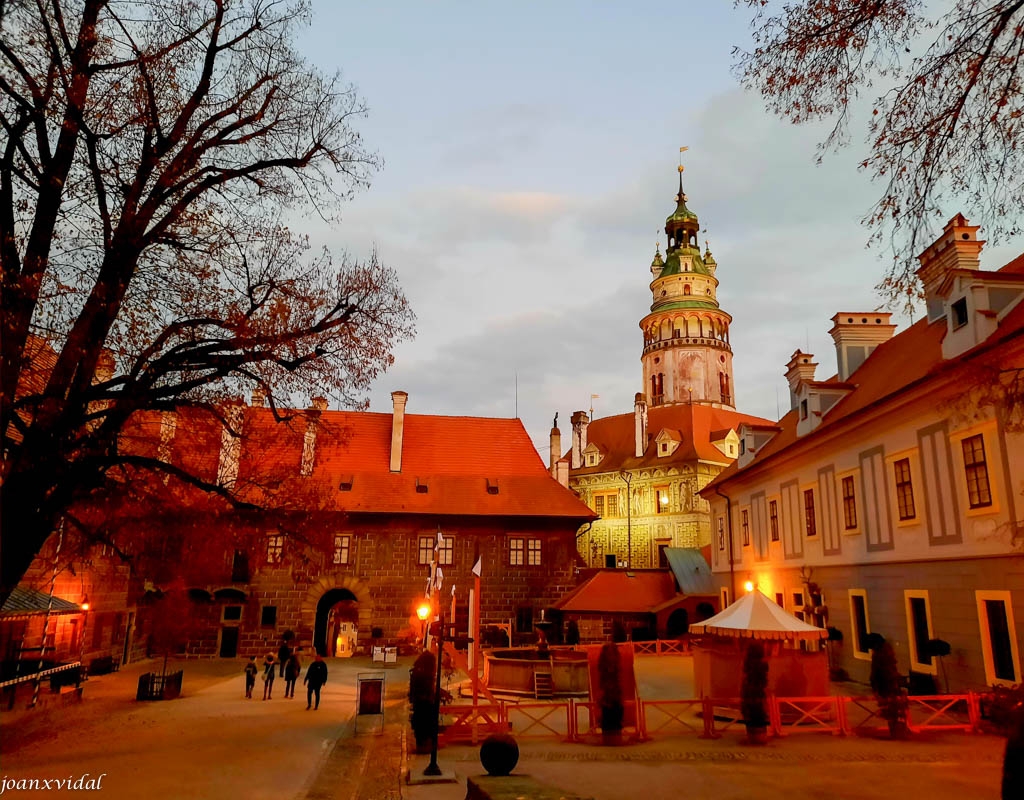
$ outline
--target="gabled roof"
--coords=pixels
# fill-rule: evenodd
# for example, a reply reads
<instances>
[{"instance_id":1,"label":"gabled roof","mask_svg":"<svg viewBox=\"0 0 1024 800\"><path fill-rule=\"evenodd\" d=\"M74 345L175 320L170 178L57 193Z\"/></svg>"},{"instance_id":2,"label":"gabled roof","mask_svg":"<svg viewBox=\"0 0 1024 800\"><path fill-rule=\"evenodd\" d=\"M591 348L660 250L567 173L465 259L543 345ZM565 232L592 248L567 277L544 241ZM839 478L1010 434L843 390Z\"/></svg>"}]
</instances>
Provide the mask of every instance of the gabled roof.
<instances>
[{"instance_id":1,"label":"gabled roof","mask_svg":"<svg viewBox=\"0 0 1024 800\"><path fill-rule=\"evenodd\" d=\"M738 473L755 469L783 450L815 446L820 437L842 424L855 424L859 414L900 395L916 385L924 385L931 381L953 381L958 372L964 371L973 357L1024 333L1024 302L1020 302L1005 316L994 333L986 340L954 359L943 359L942 342L947 330L944 318L929 324L928 319L922 319L878 346L857 370L852 373L845 382L839 382L837 377L813 384L819 388L852 389L822 415L820 424L812 431L798 438L796 432L798 417L796 410L790 410L777 424L780 431L766 443L742 469L735 462L717 475L700 493L706 497ZM1024 253L998 271L979 273L991 277L1010 273L1024 273Z\"/></svg>"},{"instance_id":2,"label":"gabled roof","mask_svg":"<svg viewBox=\"0 0 1024 800\"><path fill-rule=\"evenodd\" d=\"M677 597L674 578L668 570L635 570L605 569L600 571L555 603L555 607L563 611L611 613L653 613L656 608Z\"/></svg>"},{"instance_id":3,"label":"gabled roof","mask_svg":"<svg viewBox=\"0 0 1024 800\"><path fill-rule=\"evenodd\" d=\"M737 429L741 423L757 425L772 425L769 420L725 409L699 404L675 404L650 407L648 411L648 441L644 456L639 459L635 457L635 421L633 412L597 419L588 425L588 442L595 443L605 455L598 465L570 470L573 476L591 474L691 462L701 460L723 464L731 460L711 443L719 440L724 429ZM666 428L682 442L671 456L659 457L653 442L658 433Z\"/></svg>"},{"instance_id":4,"label":"gabled roof","mask_svg":"<svg viewBox=\"0 0 1024 800\"><path fill-rule=\"evenodd\" d=\"M277 422L270 408L242 406L242 443L236 485L243 498L267 506L355 513L541 517L557 517L582 523L597 516L570 491L551 477L519 419L506 419L408 414L404 415L401 472L391 473L392 414L338 411L288 412L289 421ZM207 410L185 408L178 410L171 459L207 481L216 481L222 443L222 426ZM124 448L154 456L159 436L158 414L139 414L122 440ZM307 429L315 424L315 447L310 475L300 475Z\"/></svg>"},{"instance_id":5,"label":"gabled roof","mask_svg":"<svg viewBox=\"0 0 1024 800\"><path fill-rule=\"evenodd\" d=\"M688 595L706 595L717 596L718 590L712 576L710 567L699 549L693 548L665 548L664 552L671 570L682 593Z\"/></svg>"}]
</instances>

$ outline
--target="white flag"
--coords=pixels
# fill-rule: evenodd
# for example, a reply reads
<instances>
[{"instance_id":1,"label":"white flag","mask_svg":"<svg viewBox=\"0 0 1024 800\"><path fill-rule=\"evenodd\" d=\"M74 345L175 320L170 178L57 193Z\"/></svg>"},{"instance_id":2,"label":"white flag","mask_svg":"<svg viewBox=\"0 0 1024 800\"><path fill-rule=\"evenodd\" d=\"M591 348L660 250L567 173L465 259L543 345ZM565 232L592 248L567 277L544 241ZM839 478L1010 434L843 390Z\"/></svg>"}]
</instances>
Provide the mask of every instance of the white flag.
<instances>
[{"instance_id":1,"label":"white flag","mask_svg":"<svg viewBox=\"0 0 1024 800\"><path fill-rule=\"evenodd\" d=\"M435 587L439 592L441 588L443 583L443 572L442 567L438 566L435 573Z\"/></svg>"},{"instance_id":2,"label":"white flag","mask_svg":"<svg viewBox=\"0 0 1024 800\"><path fill-rule=\"evenodd\" d=\"M482 556L478 556L477 560L472 569L472 573L477 577L481 577L482 571Z\"/></svg>"},{"instance_id":3,"label":"white flag","mask_svg":"<svg viewBox=\"0 0 1024 800\"><path fill-rule=\"evenodd\" d=\"M437 532L436 550L442 547L444 543L444 538L441 531L439 529Z\"/></svg>"},{"instance_id":4,"label":"white flag","mask_svg":"<svg viewBox=\"0 0 1024 800\"><path fill-rule=\"evenodd\" d=\"M451 593L452 597L454 597L456 593L456 585L455 587L454 583L451 589Z\"/></svg>"}]
</instances>

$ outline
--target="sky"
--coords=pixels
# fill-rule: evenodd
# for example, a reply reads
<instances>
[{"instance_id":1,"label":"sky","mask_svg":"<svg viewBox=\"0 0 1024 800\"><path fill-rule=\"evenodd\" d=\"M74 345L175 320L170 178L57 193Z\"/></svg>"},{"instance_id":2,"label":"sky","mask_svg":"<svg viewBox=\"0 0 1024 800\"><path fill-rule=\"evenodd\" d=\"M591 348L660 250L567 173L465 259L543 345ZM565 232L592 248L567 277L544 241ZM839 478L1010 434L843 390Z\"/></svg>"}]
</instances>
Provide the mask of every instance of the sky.
<instances>
[{"instance_id":1,"label":"sky","mask_svg":"<svg viewBox=\"0 0 1024 800\"><path fill-rule=\"evenodd\" d=\"M857 168L861 144L815 163L822 128L792 126L766 112L759 97L741 89L731 71L733 48L749 46L749 17L729 2L580 2L458 3L442 2L334 3L313 0L313 25L299 39L307 59L355 84L370 110L355 126L384 164L369 188L344 206L341 225L312 235L360 259L373 249L395 270L417 317L417 336L395 349L395 364L371 387L370 410L389 413L394 389L409 392L407 412L520 418L545 461L552 418L557 410L565 443L572 411L593 409L596 417L632 411L634 393L642 391L640 319L650 310L650 261L675 202L679 146L686 146L684 181L689 208L697 213L718 264L718 303L730 314L737 410L774 419L786 411L785 364L797 348L816 354L819 379L836 372L830 318L839 311L872 311L885 303L874 288L884 273L880 253L865 248L869 233L860 223L879 191ZM982 268L997 268L1024 249L1020 242L982 252Z\"/></svg>"}]
</instances>

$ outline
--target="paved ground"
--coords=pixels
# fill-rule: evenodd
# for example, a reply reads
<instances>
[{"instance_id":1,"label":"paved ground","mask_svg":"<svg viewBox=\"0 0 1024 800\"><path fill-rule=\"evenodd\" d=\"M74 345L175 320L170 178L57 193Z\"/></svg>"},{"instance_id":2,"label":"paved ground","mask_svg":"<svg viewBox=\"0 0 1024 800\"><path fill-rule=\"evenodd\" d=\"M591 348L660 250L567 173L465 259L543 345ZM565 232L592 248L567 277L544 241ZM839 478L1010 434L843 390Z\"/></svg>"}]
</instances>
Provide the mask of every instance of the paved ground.
<instances>
[{"instance_id":1,"label":"paved ground","mask_svg":"<svg viewBox=\"0 0 1024 800\"><path fill-rule=\"evenodd\" d=\"M222 798L290 800L463 800L466 776L480 773L477 747L443 748L439 764L459 777L456 784L406 786L400 779L406 767L404 748L408 659L388 672L388 708L383 735L370 734L374 719L359 719L360 736L352 735L356 672L374 669L367 659L329 660L330 677L319 712L306 712L304 699L245 700L240 662L185 661L184 697L172 702L138 703L133 699L137 676L154 665L139 665L87 682L83 704L1 716L0 777L19 779L106 774L100 795L113 798ZM757 748L742 745L739 733L712 742L694 737L662 737L647 743L616 748L549 742L524 743L517 773L528 774L569 792L598 800L692 798L862 798L925 797L929 800L997 798L1003 742L993 737L952 733L918 736L907 742L801 734ZM687 658L638 658L638 677L645 696L679 697L688 681ZM416 775L424 769L428 757L411 755L407 770ZM274 695L283 695L283 682L277 681Z\"/></svg>"}]
</instances>

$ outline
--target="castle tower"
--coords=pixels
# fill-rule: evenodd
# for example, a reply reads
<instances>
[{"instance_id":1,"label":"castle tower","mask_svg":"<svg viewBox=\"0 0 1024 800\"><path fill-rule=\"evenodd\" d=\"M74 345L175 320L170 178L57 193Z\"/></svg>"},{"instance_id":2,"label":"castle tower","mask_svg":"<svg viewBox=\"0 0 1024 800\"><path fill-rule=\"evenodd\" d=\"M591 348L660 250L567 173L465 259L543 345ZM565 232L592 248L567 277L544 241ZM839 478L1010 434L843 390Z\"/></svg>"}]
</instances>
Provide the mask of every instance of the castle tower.
<instances>
[{"instance_id":1,"label":"castle tower","mask_svg":"<svg viewBox=\"0 0 1024 800\"><path fill-rule=\"evenodd\" d=\"M708 247L702 255L698 243L699 222L696 214L687 208L680 167L676 210L666 219L667 248L664 260L657 249L651 268L652 308L640 323L644 339L642 362L644 392L651 406L671 404L700 403L720 407L735 408L735 397L731 348L729 342L729 327L732 317L720 308L717 301L718 280L715 276L717 264Z\"/></svg>"}]
</instances>

